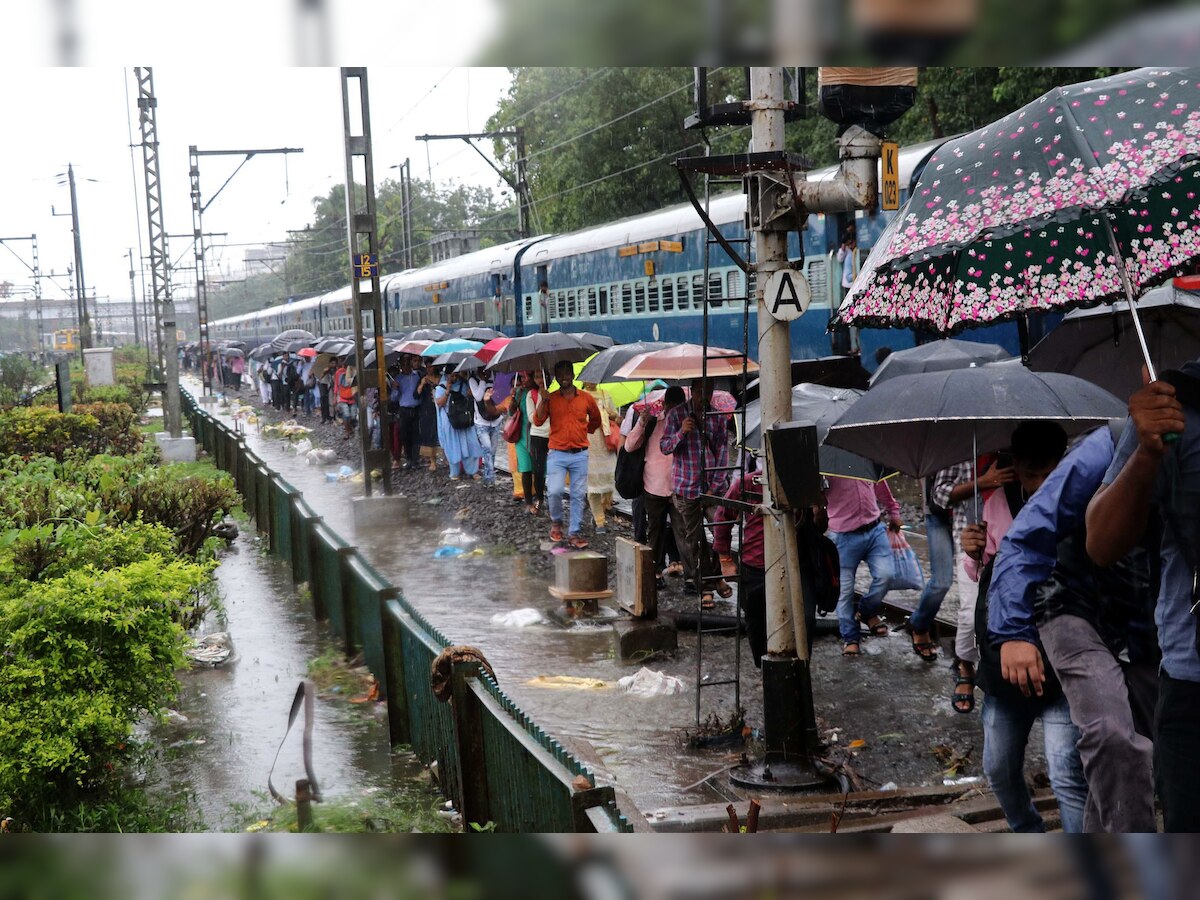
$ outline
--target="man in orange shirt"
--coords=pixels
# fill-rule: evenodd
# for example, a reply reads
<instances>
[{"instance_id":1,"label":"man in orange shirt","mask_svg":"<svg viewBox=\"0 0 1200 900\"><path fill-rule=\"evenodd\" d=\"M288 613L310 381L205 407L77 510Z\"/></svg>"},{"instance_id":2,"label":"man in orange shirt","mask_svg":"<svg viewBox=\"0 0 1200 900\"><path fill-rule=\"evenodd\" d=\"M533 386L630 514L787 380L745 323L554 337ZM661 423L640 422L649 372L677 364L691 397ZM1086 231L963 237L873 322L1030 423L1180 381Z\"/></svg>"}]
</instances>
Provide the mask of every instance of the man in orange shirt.
<instances>
[{"instance_id":1,"label":"man in orange shirt","mask_svg":"<svg viewBox=\"0 0 1200 900\"><path fill-rule=\"evenodd\" d=\"M574 369L572 363L564 361L555 366L554 374L560 386L555 392L542 391L532 419L537 426L550 421L549 449L546 468L548 503L552 523L550 536L552 541L562 541L563 496L567 474L570 473L570 514L567 540L574 549L583 549L589 545L579 533L586 504L588 465L588 435L601 427L601 414L595 401L588 393L579 391L573 385Z\"/></svg>"}]
</instances>

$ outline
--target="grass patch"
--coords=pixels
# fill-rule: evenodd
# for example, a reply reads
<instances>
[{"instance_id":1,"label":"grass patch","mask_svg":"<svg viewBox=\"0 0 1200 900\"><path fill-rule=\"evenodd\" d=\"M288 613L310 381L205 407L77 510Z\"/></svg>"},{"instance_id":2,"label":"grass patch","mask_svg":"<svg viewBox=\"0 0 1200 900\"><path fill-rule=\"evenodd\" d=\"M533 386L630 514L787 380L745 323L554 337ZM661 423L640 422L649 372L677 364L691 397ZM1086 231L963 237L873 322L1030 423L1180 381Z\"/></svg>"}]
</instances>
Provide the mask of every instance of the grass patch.
<instances>
[{"instance_id":1,"label":"grass patch","mask_svg":"<svg viewBox=\"0 0 1200 900\"><path fill-rule=\"evenodd\" d=\"M360 660L349 660L337 650L330 649L308 663L307 674L321 696L345 699L364 696L371 690L374 682L369 672Z\"/></svg>"},{"instance_id":2,"label":"grass patch","mask_svg":"<svg viewBox=\"0 0 1200 900\"><path fill-rule=\"evenodd\" d=\"M140 431L145 435L151 435L164 432L164 420L160 417L156 417L143 424L138 426Z\"/></svg>"},{"instance_id":3,"label":"grass patch","mask_svg":"<svg viewBox=\"0 0 1200 900\"><path fill-rule=\"evenodd\" d=\"M312 833L407 833L415 830L424 833L451 833L457 830L449 819L439 814L443 801L430 787L415 780L395 791L380 790L349 798L340 797L312 805ZM239 831L278 833L294 833L298 831L295 804L275 805L266 797L261 795L258 811L246 810Z\"/></svg>"}]
</instances>

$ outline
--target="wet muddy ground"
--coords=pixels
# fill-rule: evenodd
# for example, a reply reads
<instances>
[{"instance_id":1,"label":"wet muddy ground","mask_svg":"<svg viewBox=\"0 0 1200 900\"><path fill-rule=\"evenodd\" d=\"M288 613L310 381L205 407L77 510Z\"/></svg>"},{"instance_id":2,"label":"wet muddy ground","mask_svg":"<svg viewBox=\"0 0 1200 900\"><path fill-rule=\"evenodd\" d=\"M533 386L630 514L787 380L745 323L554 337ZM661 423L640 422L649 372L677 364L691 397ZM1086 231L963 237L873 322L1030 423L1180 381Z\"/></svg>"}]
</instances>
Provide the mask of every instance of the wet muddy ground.
<instances>
[{"instance_id":1,"label":"wet muddy ground","mask_svg":"<svg viewBox=\"0 0 1200 900\"><path fill-rule=\"evenodd\" d=\"M517 629L492 621L495 615L531 608L547 613L556 605L547 591L552 560L543 549L548 521L532 518L511 500L511 483L502 475L495 489L424 472L400 474L396 490L412 500L393 527L355 536L349 510L351 498L362 494L361 483L329 483L324 473L337 466L308 466L276 440L261 439L250 425L247 444L304 493L308 502L338 530L352 538L418 609L454 641L482 648L495 669L502 688L550 732L577 745L603 781L611 778L645 811L737 796L722 774L697 784L737 760L741 747L696 751L687 746L696 721L697 641L695 633L680 632L678 651L649 665L684 682L682 694L641 699L622 694L615 681L638 670L617 662L610 628L540 624ZM982 737L978 714L957 715L948 701L953 685L948 656L928 664L911 652L908 634L899 630L885 638L867 639L862 657L844 660L836 637L818 637L813 650L814 702L830 757L848 758L867 786L941 784L949 758L962 762L955 776L981 775ZM733 674L736 642L729 637L706 637L699 669L702 680L721 680ZM741 644L741 701L751 728L762 727L762 682L743 640ZM486 555L437 561L433 557L445 529L460 529L476 538ZM317 424L312 440L317 447L333 447L347 464L354 465L358 441L341 441L340 429ZM701 717L714 713L726 719L734 707L731 687L703 691ZM683 595L676 578L660 600L663 608L694 609L697 600ZM1032 772L1045 770L1036 727L1027 768ZM598 550L629 527L626 521L613 519L608 537L592 544ZM956 604L953 589L942 611L952 617ZM923 555L923 541L914 533L913 546ZM600 687L562 679L589 679ZM379 741L386 743L386 729L380 724ZM279 418L272 410L262 420Z\"/></svg>"}]
</instances>

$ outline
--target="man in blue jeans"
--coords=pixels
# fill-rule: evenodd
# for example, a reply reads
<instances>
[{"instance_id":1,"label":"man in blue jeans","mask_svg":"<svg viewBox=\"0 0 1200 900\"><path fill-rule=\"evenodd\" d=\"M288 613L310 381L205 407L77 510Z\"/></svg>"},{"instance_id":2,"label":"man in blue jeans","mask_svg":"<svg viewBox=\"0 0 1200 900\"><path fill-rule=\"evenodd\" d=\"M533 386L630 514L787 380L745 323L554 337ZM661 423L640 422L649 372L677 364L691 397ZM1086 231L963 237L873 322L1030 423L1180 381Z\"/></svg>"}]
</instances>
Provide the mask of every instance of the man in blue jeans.
<instances>
[{"instance_id":1,"label":"man in blue jeans","mask_svg":"<svg viewBox=\"0 0 1200 900\"><path fill-rule=\"evenodd\" d=\"M898 532L901 528L900 509L886 482L870 483L855 479L829 476L825 492L831 537L838 549L841 572L840 592L837 609L844 656L850 657L859 655L859 618L873 636L886 636L889 629L878 614L893 574L893 563L888 531ZM854 607L855 576L860 563L866 561L872 578L869 589L860 601L857 620ZM886 529L881 521L881 505L890 518Z\"/></svg>"},{"instance_id":2,"label":"man in blue jeans","mask_svg":"<svg viewBox=\"0 0 1200 900\"><path fill-rule=\"evenodd\" d=\"M936 504L931 497L933 477L925 478L925 519L930 575L909 622L914 652L927 662L935 661L937 656L936 644L931 639L930 628L952 583L954 568L954 553L953 524L950 513Z\"/></svg>"},{"instance_id":3,"label":"man in blue jeans","mask_svg":"<svg viewBox=\"0 0 1200 900\"><path fill-rule=\"evenodd\" d=\"M550 422L549 449L546 466L548 502L551 521L551 540L558 543L563 540L562 522L563 518L562 498L568 473L570 477L570 513L567 541L573 549L584 549L589 545L580 533L586 501L588 465L588 434L599 429L602 423L599 407L589 393L578 391L573 383L574 373L573 364L565 361L555 365L554 375L560 386L555 392L541 391L533 416L534 424L541 425Z\"/></svg>"}]
</instances>

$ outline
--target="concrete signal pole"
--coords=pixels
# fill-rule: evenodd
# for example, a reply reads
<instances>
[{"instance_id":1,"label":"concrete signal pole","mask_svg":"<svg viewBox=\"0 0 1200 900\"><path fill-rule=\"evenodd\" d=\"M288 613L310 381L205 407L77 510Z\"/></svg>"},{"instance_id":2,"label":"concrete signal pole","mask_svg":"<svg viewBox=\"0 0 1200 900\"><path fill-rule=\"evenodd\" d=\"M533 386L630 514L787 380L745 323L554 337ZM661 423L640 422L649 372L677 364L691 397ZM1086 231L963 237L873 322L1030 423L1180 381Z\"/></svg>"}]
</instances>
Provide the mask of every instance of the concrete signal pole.
<instances>
[{"instance_id":1,"label":"concrete signal pole","mask_svg":"<svg viewBox=\"0 0 1200 900\"><path fill-rule=\"evenodd\" d=\"M87 303L83 268L79 220L75 178L72 165L68 164L68 178L70 193L73 238L74 244L76 295L79 314L81 351L92 348L92 340L90 320Z\"/></svg>"}]
</instances>

